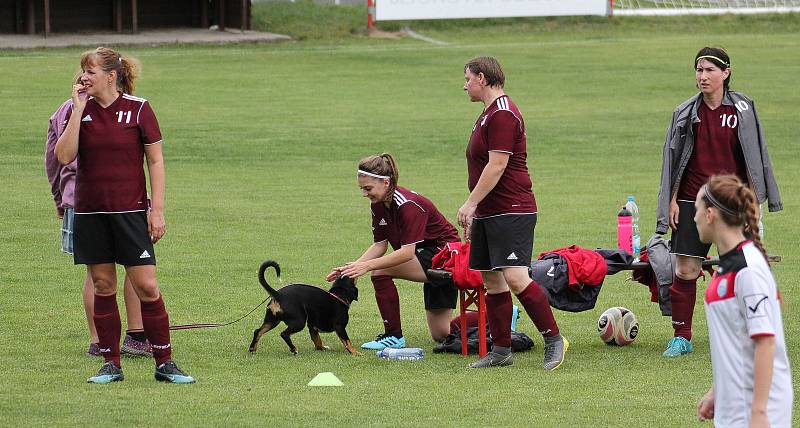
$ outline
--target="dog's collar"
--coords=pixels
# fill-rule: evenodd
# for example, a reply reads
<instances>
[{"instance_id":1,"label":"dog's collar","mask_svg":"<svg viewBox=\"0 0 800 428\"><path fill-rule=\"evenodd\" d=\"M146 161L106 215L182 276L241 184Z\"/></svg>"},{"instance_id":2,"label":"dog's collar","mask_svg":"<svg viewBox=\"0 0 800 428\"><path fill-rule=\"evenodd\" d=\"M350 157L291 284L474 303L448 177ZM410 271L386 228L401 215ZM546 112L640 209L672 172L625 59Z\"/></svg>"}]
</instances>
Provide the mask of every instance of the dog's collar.
<instances>
[{"instance_id":1,"label":"dog's collar","mask_svg":"<svg viewBox=\"0 0 800 428\"><path fill-rule=\"evenodd\" d=\"M328 292L329 295L344 305L349 308L350 304L340 297L330 292Z\"/></svg>"}]
</instances>

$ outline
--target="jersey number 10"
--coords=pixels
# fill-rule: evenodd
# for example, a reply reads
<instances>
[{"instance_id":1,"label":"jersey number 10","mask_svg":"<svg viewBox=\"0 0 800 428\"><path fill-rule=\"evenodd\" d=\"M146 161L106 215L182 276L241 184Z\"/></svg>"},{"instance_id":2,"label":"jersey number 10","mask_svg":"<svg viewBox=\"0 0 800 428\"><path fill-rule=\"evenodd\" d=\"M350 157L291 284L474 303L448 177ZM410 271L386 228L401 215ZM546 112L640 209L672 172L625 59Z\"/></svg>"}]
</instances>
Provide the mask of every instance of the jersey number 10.
<instances>
[{"instance_id":1,"label":"jersey number 10","mask_svg":"<svg viewBox=\"0 0 800 428\"><path fill-rule=\"evenodd\" d=\"M723 127L736 128L736 127L738 123L738 118L735 114L731 115L726 114L722 114L721 116L720 114L721 123L721 127Z\"/></svg>"}]
</instances>

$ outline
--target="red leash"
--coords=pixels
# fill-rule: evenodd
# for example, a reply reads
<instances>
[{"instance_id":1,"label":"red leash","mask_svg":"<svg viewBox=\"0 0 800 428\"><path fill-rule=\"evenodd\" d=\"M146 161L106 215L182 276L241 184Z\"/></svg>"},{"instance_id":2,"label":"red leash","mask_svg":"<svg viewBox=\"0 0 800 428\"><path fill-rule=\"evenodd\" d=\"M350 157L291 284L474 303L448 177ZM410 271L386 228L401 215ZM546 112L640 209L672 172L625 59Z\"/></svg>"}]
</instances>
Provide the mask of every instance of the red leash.
<instances>
[{"instance_id":1,"label":"red leash","mask_svg":"<svg viewBox=\"0 0 800 428\"><path fill-rule=\"evenodd\" d=\"M216 323L200 323L180 325L173 325L169 327L169 330L186 330L190 329L211 328L223 327L229 325L233 324L242 320L247 317L264 304L264 303L271 298L268 297L258 305L246 314L238 319L225 323L220 324Z\"/></svg>"}]
</instances>

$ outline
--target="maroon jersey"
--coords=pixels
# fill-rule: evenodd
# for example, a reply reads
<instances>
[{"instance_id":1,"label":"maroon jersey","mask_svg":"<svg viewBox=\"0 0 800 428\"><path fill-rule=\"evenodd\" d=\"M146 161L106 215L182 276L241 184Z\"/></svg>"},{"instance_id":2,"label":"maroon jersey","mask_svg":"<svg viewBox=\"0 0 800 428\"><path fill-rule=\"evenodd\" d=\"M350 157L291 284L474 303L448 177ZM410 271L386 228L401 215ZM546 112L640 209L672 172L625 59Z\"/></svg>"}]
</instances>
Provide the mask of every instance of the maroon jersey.
<instances>
[{"instance_id":1,"label":"maroon jersey","mask_svg":"<svg viewBox=\"0 0 800 428\"><path fill-rule=\"evenodd\" d=\"M105 213L143 211L147 206L147 200L145 178L143 167L144 155L144 145L160 143L162 139L157 120L148 102L144 99L121 93L116 100L106 108L101 107L93 97L89 99L84 110L79 133L78 164L76 184L75 213Z\"/></svg>"},{"instance_id":2,"label":"maroon jersey","mask_svg":"<svg viewBox=\"0 0 800 428\"><path fill-rule=\"evenodd\" d=\"M510 154L506 169L496 185L478 205L474 216L481 217L511 213L537 213L537 208L526 163L526 139L524 122L518 109L508 96L504 95L499 97L484 110L475 123L466 152L468 171L468 187L471 192L476 185L484 168L488 163L490 150Z\"/></svg>"},{"instance_id":3,"label":"maroon jersey","mask_svg":"<svg viewBox=\"0 0 800 428\"><path fill-rule=\"evenodd\" d=\"M694 124L695 141L692 153L678 191L678 199L694 201L699 190L708 180L712 176L716 174L735 174L745 183L749 182L741 146L738 137L738 119L736 110L734 106L722 105L713 111L702 101L698 109L699 123Z\"/></svg>"},{"instance_id":4,"label":"maroon jersey","mask_svg":"<svg viewBox=\"0 0 800 428\"><path fill-rule=\"evenodd\" d=\"M436 208L430 200L415 192L398 186L394 192L392 201L388 209L382 202L371 204L374 242L381 242L387 240L395 251L402 246L416 243L418 247L433 247L442 248L447 242L461 241L457 231Z\"/></svg>"}]
</instances>

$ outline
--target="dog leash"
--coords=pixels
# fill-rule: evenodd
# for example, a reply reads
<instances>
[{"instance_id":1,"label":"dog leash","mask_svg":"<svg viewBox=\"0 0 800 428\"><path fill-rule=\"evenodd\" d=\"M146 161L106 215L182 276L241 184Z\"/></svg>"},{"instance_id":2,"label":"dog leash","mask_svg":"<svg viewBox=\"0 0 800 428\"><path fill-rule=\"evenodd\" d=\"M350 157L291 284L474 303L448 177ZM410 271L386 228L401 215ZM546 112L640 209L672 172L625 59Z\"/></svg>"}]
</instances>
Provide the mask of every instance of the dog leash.
<instances>
[{"instance_id":1,"label":"dog leash","mask_svg":"<svg viewBox=\"0 0 800 428\"><path fill-rule=\"evenodd\" d=\"M350 304L345 301L345 300L334 294L330 292L327 292L328 294L336 300L341 303L346 307L349 308L350 306Z\"/></svg>"},{"instance_id":2,"label":"dog leash","mask_svg":"<svg viewBox=\"0 0 800 428\"><path fill-rule=\"evenodd\" d=\"M199 329L202 328L214 328L227 326L238 322L249 316L271 298L268 297L246 314L236 320L225 323L201 323L178 325L173 325L168 328L172 331L177 330Z\"/></svg>"}]
</instances>

